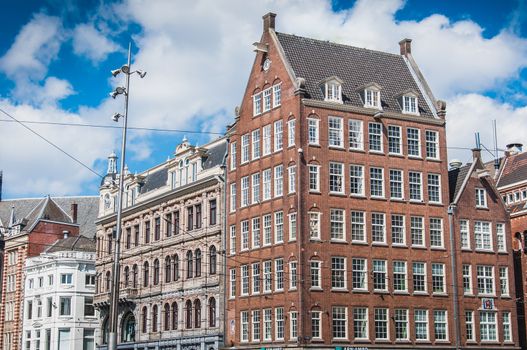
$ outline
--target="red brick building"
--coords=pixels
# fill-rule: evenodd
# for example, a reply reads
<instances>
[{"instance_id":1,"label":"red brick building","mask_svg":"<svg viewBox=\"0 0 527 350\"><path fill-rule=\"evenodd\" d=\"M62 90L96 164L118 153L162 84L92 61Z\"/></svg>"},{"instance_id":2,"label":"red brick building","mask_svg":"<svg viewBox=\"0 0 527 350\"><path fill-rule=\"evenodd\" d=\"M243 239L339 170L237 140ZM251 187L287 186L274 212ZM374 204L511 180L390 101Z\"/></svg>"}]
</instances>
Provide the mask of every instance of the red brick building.
<instances>
[{"instance_id":1,"label":"red brick building","mask_svg":"<svg viewBox=\"0 0 527 350\"><path fill-rule=\"evenodd\" d=\"M467 346L491 347L491 344L503 344L503 346L512 348L518 345L515 284L514 286L514 266L512 257L512 248L509 213L496 187L491 173L482 162L480 149L473 149L473 163L449 171L450 193L451 203L449 213L449 223L455 239L456 255L458 300L452 300L459 305L461 343Z\"/></svg>"},{"instance_id":2,"label":"red brick building","mask_svg":"<svg viewBox=\"0 0 527 350\"><path fill-rule=\"evenodd\" d=\"M445 103L435 99L411 54L411 39L400 41L400 55L364 49L275 32L275 14L263 16L263 35L255 45L256 56L236 120L230 129L230 155L228 169L226 346L240 348L294 347L299 348L333 348L337 346L364 346L370 348L453 348L460 330L454 322L451 253L447 210L449 201L445 130ZM501 347L499 342L479 346L483 348Z\"/></svg>"}]
</instances>

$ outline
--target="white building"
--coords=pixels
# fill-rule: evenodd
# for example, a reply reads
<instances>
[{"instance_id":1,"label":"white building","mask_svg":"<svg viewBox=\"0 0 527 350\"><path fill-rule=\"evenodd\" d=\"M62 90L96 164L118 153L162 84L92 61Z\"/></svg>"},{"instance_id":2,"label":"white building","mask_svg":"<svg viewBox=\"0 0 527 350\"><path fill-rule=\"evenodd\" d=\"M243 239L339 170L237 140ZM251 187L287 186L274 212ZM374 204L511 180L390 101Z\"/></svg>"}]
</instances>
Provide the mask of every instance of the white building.
<instances>
[{"instance_id":1,"label":"white building","mask_svg":"<svg viewBox=\"0 0 527 350\"><path fill-rule=\"evenodd\" d=\"M25 269L25 285L23 309L23 321L22 350L64 350L68 349L89 350L95 349L95 332L97 332L98 316L93 304L93 300L95 289L95 242L83 236L66 237L57 241L39 256L27 259Z\"/></svg>"}]
</instances>

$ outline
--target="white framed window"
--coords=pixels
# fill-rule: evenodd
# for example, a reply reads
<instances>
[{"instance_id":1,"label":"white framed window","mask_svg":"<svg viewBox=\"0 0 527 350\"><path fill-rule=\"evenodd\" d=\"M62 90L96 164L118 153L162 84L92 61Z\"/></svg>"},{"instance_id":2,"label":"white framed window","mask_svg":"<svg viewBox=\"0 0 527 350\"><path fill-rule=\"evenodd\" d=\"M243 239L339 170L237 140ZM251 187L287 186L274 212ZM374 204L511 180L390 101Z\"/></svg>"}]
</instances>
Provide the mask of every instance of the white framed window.
<instances>
[{"instance_id":1,"label":"white framed window","mask_svg":"<svg viewBox=\"0 0 527 350\"><path fill-rule=\"evenodd\" d=\"M353 309L353 320L354 336L355 340L365 340L369 339L368 320L368 309L364 307L358 307Z\"/></svg>"},{"instance_id":2,"label":"white framed window","mask_svg":"<svg viewBox=\"0 0 527 350\"><path fill-rule=\"evenodd\" d=\"M288 128L288 147L291 147L295 145L295 127L296 123L295 119L292 119L287 122Z\"/></svg>"},{"instance_id":3,"label":"white framed window","mask_svg":"<svg viewBox=\"0 0 527 350\"><path fill-rule=\"evenodd\" d=\"M411 157L421 157L420 133L420 130L416 128L407 128L407 140L408 156Z\"/></svg>"},{"instance_id":4,"label":"white framed window","mask_svg":"<svg viewBox=\"0 0 527 350\"><path fill-rule=\"evenodd\" d=\"M289 232L289 241L295 241L297 237L297 212L288 214L289 228L288 226Z\"/></svg>"},{"instance_id":5,"label":"white framed window","mask_svg":"<svg viewBox=\"0 0 527 350\"><path fill-rule=\"evenodd\" d=\"M368 125L368 133L369 151L374 152L383 152L382 131L382 124L374 122L370 122Z\"/></svg>"},{"instance_id":6,"label":"white framed window","mask_svg":"<svg viewBox=\"0 0 527 350\"><path fill-rule=\"evenodd\" d=\"M371 213L371 227L372 243L377 243L386 244L386 222L384 213Z\"/></svg>"},{"instance_id":7,"label":"white framed window","mask_svg":"<svg viewBox=\"0 0 527 350\"><path fill-rule=\"evenodd\" d=\"M281 83L279 83L274 85L273 86L273 108L281 105Z\"/></svg>"},{"instance_id":8,"label":"white framed window","mask_svg":"<svg viewBox=\"0 0 527 350\"><path fill-rule=\"evenodd\" d=\"M291 311L290 314L290 340L296 341L298 336L298 312L296 311Z\"/></svg>"},{"instance_id":9,"label":"white framed window","mask_svg":"<svg viewBox=\"0 0 527 350\"><path fill-rule=\"evenodd\" d=\"M374 317L375 339L378 340L389 340L388 314L388 308L374 308Z\"/></svg>"},{"instance_id":10,"label":"white framed window","mask_svg":"<svg viewBox=\"0 0 527 350\"><path fill-rule=\"evenodd\" d=\"M330 237L332 241L346 241L345 224L345 211L342 209L330 209Z\"/></svg>"},{"instance_id":11,"label":"white framed window","mask_svg":"<svg viewBox=\"0 0 527 350\"><path fill-rule=\"evenodd\" d=\"M282 150L283 146L283 125L282 120L279 120L274 122L274 152L276 152Z\"/></svg>"},{"instance_id":12,"label":"white framed window","mask_svg":"<svg viewBox=\"0 0 527 350\"><path fill-rule=\"evenodd\" d=\"M499 267L499 274L500 288L500 292L502 297L508 297L510 296L509 291L509 280L508 267Z\"/></svg>"},{"instance_id":13,"label":"white framed window","mask_svg":"<svg viewBox=\"0 0 527 350\"><path fill-rule=\"evenodd\" d=\"M311 283L310 287L316 289L320 289L322 288L321 281L321 262L316 260L312 260L311 262L310 260L310 275Z\"/></svg>"},{"instance_id":14,"label":"white framed window","mask_svg":"<svg viewBox=\"0 0 527 350\"><path fill-rule=\"evenodd\" d=\"M418 114L417 103L417 97L409 95L405 95L402 97L403 105L403 113L414 114Z\"/></svg>"},{"instance_id":15,"label":"white framed window","mask_svg":"<svg viewBox=\"0 0 527 350\"><path fill-rule=\"evenodd\" d=\"M271 101L272 95L271 88L268 88L263 91L263 112L266 112L270 110L271 108Z\"/></svg>"},{"instance_id":16,"label":"white framed window","mask_svg":"<svg viewBox=\"0 0 527 350\"><path fill-rule=\"evenodd\" d=\"M263 156L265 156L271 154L271 125L265 125L263 128Z\"/></svg>"},{"instance_id":17,"label":"white framed window","mask_svg":"<svg viewBox=\"0 0 527 350\"><path fill-rule=\"evenodd\" d=\"M413 285L413 289L414 293L427 293L426 263L422 262L413 262L412 267L412 273L413 277L412 279Z\"/></svg>"},{"instance_id":18,"label":"white framed window","mask_svg":"<svg viewBox=\"0 0 527 350\"><path fill-rule=\"evenodd\" d=\"M311 335L313 339L322 339L322 334L321 330L322 328L322 324L321 311L311 311Z\"/></svg>"},{"instance_id":19,"label":"white framed window","mask_svg":"<svg viewBox=\"0 0 527 350\"><path fill-rule=\"evenodd\" d=\"M478 294L493 295L495 294L494 285L494 266L488 266L478 265L476 271L477 280Z\"/></svg>"},{"instance_id":20,"label":"white framed window","mask_svg":"<svg viewBox=\"0 0 527 350\"><path fill-rule=\"evenodd\" d=\"M236 194L237 190L237 186L236 183L231 183L230 186L230 213L235 212L236 208L237 198Z\"/></svg>"},{"instance_id":21,"label":"white framed window","mask_svg":"<svg viewBox=\"0 0 527 350\"><path fill-rule=\"evenodd\" d=\"M319 240L321 239L320 232L320 213L318 212L310 212L308 213L309 217L309 221L310 239L313 240Z\"/></svg>"},{"instance_id":22,"label":"white framed window","mask_svg":"<svg viewBox=\"0 0 527 350\"><path fill-rule=\"evenodd\" d=\"M275 244L282 243L283 243L284 239L284 231L283 227L284 225L283 220L284 222L284 216L282 211L280 211L274 213L274 222L275 240Z\"/></svg>"},{"instance_id":23,"label":"white framed window","mask_svg":"<svg viewBox=\"0 0 527 350\"><path fill-rule=\"evenodd\" d=\"M329 147L336 147L340 148L344 147L343 136L343 119L339 117L334 117L330 116L328 119L328 138L329 144L328 142Z\"/></svg>"},{"instance_id":24,"label":"white framed window","mask_svg":"<svg viewBox=\"0 0 527 350\"><path fill-rule=\"evenodd\" d=\"M463 264L462 267L462 273L463 289L464 295L471 295L473 294L472 283L472 272L471 265L467 264Z\"/></svg>"},{"instance_id":25,"label":"white framed window","mask_svg":"<svg viewBox=\"0 0 527 350\"><path fill-rule=\"evenodd\" d=\"M391 199L395 199L402 200L404 197L403 174L403 170L394 169L390 169L389 171L390 183L390 197Z\"/></svg>"},{"instance_id":26,"label":"white framed window","mask_svg":"<svg viewBox=\"0 0 527 350\"><path fill-rule=\"evenodd\" d=\"M497 246L498 252L507 252L506 242L505 231L505 225L502 223L497 223L496 226L496 230Z\"/></svg>"},{"instance_id":27,"label":"white framed window","mask_svg":"<svg viewBox=\"0 0 527 350\"><path fill-rule=\"evenodd\" d=\"M308 119L308 143L311 145L319 145L319 119L309 118Z\"/></svg>"},{"instance_id":28,"label":"white framed window","mask_svg":"<svg viewBox=\"0 0 527 350\"><path fill-rule=\"evenodd\" d=\"M353 196L365 196L364 183L365 182L364 175L364 166L360 165L350 165L350 194Z\"/></svg>"},{"instance_id":29,"label":"white framed window","mask_svg":"<svg viewBox=\"0 0 527 350\"><path fill-rule=\"evenodd\" d=\"M230 255L235 255L236 253L236 227L235 225L231 225L230 228L230 242L229 240Z\"/></svg>"},{"instance_id":30,"label":"white framed window","mask_svg":"<svg viewBox=\"0 0 527 350\"><path fill-rule=\"evenodd\" d=\"M270 293L272 290L272 262L270 261L264 261L263 264L263 292L266 293Z\"/></svg>"},{"instance_id":31,"label":"white framed window","mask_svg":"<svg viewBox=\"0 0 527 350\"><path fill-rule=\"evenodd\" d=\"M467 341L475 341L474 322L474 312L472 311L465 311L465 333Z\"/></svg>"},{"instance_id":32,"label":"white framed window","mask_svg":"<svg viewBox=\"0 0 527 350\"><path fill-rule=\"evenodd\" d=\"M461 248L470 250L470 238L469 221L467 220L460 220L460 232Z\"/></svg>"},{"instance_id":33,"label":"white framed window","mask_svg":"<svg viewBox=\"0 0 527 350\"><path fill-rule=\"evenodd\" d=\"M412 246L423 247L425 246L424 225L424 219L425 218L421 217L412 216L410 219L410 225L411 233L410 231L411 236Z\"/></svg>"},{"instance_id":34,"label":"white framed window","mask_svg":"<svg viewBox=\"0 0 527 350\"><path fill-rule=\"evenodd\" d=\"M434 329L435 337L436 341L447 341L448 339L448 326L447 311L445 310L434 310Z\"/></svg>"},{"instance_id":35,"label":"white framed window","mask_svg":"<svg viewBox=\"0 0 527 350\"><path fill-rule=\"evenodd\" d=\"M351 211L351 236L352 242L366 243L365 219L365 213L361 211Z\"/></svg>"},{"instance_id":36,"label":"white framed window","mask_svg":"<svg viewBox=\"0 0 527 350\"><path fill-rule=\"evenodd\" d=\"M503 341L506 342L512 342L512 337L511 318L511 313L509 312L504 312L502 313L503 321Z\"/></svg>"},{"instance_id":37,"label":"white framed window","mask_svg":"<svg viewBox=\"0 0 527 350\"><path fill-rule=\"evenodd\" d=\"M256 116L261 114L262 112L262 94L260 93L256 93L258 94L253 95L253 116Z\"/></svg>"},{"instance_id":38,"label":"white framed window","mask_svg":"<svg viewBox=\"0 0 527 350\"><path fill-rule=\"evenodd\" d=\"M417 341L425 341L429 340L429 336L428 315L428 310L424 309L415 309L414 313L415 336Z\"/></svg>"},{"instance_id":39,"label":"white framed window","mask_svg":"<svg viewBox=\"0 0 527 350\"><path fill-rule=\"evenodd\" d=\"M416 201L420 202L423 200L422 181L422 173L420 172L413 171L409 171L409 183L410 201Z\"/></svg>"},{"instance_id":40,"label":"white framed window","mask_svg":"<svg viewBox=\"0 0 527 350\"><path fill-rule=\"evenodd\" d=\"M236 165L237 149L237 142L232 142L230 145L231 154L230 155L230 170L232 170L236 169ZM175 184L175 179L173 182L174 186Z\"/></svg>"},{"instance_id":41,"label":"white framed window","mask_svg":"<svg viewBox=\"0 0 527 350\"><path fill-rule=\"evenodd\" d=\"M69 285L72 284L72 275L71 273L67 273L65 274L61 274L60 276L61 284Z\"/></svg>"},{"instance_id":42,"label":"white framed window","mask_svg":"<svg viewBox=\"0 0 527 350\"><path fill-rule=\"evenodd\" d=\"M479 208L487 208L487 201L486 190L482 188L477 188L475 189L476 201L476 207Z\"/></svg>"},{"instance_id":43,"label":"white framed window","mask_svg":"<svg viewBox=\"0 0 527 350\"><path fill-rule=\"evenodd\" d=\"M297 261L290 261L289 264L289 289L291 290L295 290L297 287Z\"/></svg>"},{"instance_id":44,"label":"white framed window","mask_svg":"<svg viewBox=\"0 0 527 350\"><path fill-rule=\"evenodd\" d=\"M332 289L347 289L347 280L346 275L347 277L346 258L344 257L331 257L331 285Z\"/></svg>"},{"instance_id":45,"label":"white framed window","mask_svg":"<svg viewBox=\"0 0 527 350\"><path fill-rule=\"evenodd\" d=\"M435 294L442 294L446 293L445 284L445 265L441 263L432 263L432 292Z\"/></svg>"},{"instance_id":46,"label":"white framed window","mask_svg":"<svg viewBox=\"0 0 527 350\"><path fill-rule=\"evenodd\" d=\"M252 160L258 159L259 158L261 154L260 139L260 131L261 130L257 129L253 131L252 131L251 135L252 141Z\"/></svg>"},{"instance_id":47,"label":"white framed window","mask_svg":"<svg viewBox=\"0 0 527 350\"><path fill-rule=\"evenodd\" d=\"M254 217L256 218L252 218L252 249L260 247L261 236L260 231L260 218L258 217Z\"/></svg>"},{"instance_id":48,"label":"white framed window","mask_svg":"<svg viewBox=\"0 0 527 350\"><path fill-rule=\"evenodd\" d=\"M367 285L368 279L367 260L363 258L352 258L352 290L358 290L365 291L368 289Z\"/></svg>"},{"instance_id":49,"label":"white framed window","mask_svg":"<svg viewBox=\"0 0 527 350\"><path fill-rule=\"evenodd\" d=\"M252 282L253 280L252 287L252 294L259 294L260 292L260 263L253 263L252 266Z\"/></svg>"},{"instance_id":50,"label":"white framed window","mask_svg":"<svg viewBox=\"0 0 527 350\"><path fill-rule=\"evenodd\" d=\"M260 173L254 173L256 174L252 174L252 182L251 180L252 186L252 199L251 204L256 204L260 202Z\"/></svg>"},{"instance_id":51,"label":"white framed window","mask_svg":"<svg viewBox=\"0 0 527 350\"><path fill-rule=\"evenodd\" d=\"M374 291L378 292L379 291L384 292L382 291L387 291L387 264L386 260L373 260L373 285Z\"/></svg>"},{"instance_id":52,"label":"white framed window","mask_svg":"<svg viewBox=\"0 0 527 350\"><path fill-rule=\"evenodd\" d=\"M332 335L333 339L347 339L347 333L348 329L347 322L348 319L347 314L347 307L333 306L332 309Z\"/></svg>"},{"instance_id":53,"label":"white framed window","mask_svg":"<svg viewBox=\"0 0 527 350\"><path fill-rule=\"evenodd\" d=\"M318 165L310 164L308 165L309 175L309 188L310 192L320 192L320 166Z\"/></svg>"},{"instance_id":54,"label":"white framed window","mask_svg":"<svg viewBox=\"0 0 527 350\"><path fill-rule=\"evenodd\" d=\"M364 94L365 100L364 107L369 108L375 108L380 109L381 105L380 104L380 94L379 90L369 88L371 89L366 89L364 90Z\"/></svg>"},{"instance_id":55,"label":"white framed window","mask_svg":"<svg viewBox=\"0 0 527 350\"><path fill-rule=\"evenodd\" d=\"M384 198L384 170L385 169L381 168L370 167L370 193L371 197L382 198Z\"/></svg>"},{"instance_id":56,"label":"white framed window","mask_svg":"<svg viewBox=\"0 0 527 350\"><path fill-rule=\"evenodd\" d=\"M73 305L71 304L72 298L70 297L59 297L59 315L62 316L70 316L72 312L71 306Z\"/></svg>"},{"instance_id":57,"label":"white framed window","mask_svg":"<svg viewBox=\"0 0 527 350\"><path fill-rule=\"evenodd\" d=\"M426 152L426 158L431 159L439 159L439 137L438 132L429 130L425 130Z\"/></svg>"},{"instance_id":58,"label":"white framed window","mask_svg":"<svg viewBox=\"0 0 527 350\"><path fill-rule=\"evenodd\" d=\"M329 192L336 194L344 194L344 166L342 163L330 162L329 165Z\"/></svg>"},{"instance_id":59,"label":"white framed window","mask_svg":"<svg viewBox=\"0 0 527 350\"><path fill-rule=\"evenodd\" d=\"M284 290L284 262L282 258L278 258L280 259L275 259L275 292Z\"/></svg>"},{"instance_id":60,"label":"white framed window","mask_svg":"<svg viewBox=\"0 0 527 350\"><path fill-rule=\"evenodd\" d=\"M265 309L263 310L264 318L264 341L271 341L272 339L272 309Z\"/></svg>"},{"instance_id":61,"label":"white framed window","mask_svg":"<svg viewBox=\"0 0 527 350\"><path fill-rule=\"evenodd\" d=\"M247 265L242 265L241 268L241 291L240 295L245 296L249 294L249 266Z\"/></svg>"},{"instance_id":62,"label":"white framed window","mask_svg":"<svg viewBox=\"0 0 527 350\"><path fill-rule=\"evenodd\" d=\"M486 222L476 221L474 224L474 230L475 246L476 250L481 250L492 251L493 249L491 230L490 222Z\"/></svg>"},{"instance_id":63,"label":"white framed window","mask_svg":"<svg viewBox=\"0 0 527 350\"><path fill-rule=\"evenodd\" d=\"M391 217L391 228L392 244L402 246L406 244L405 220L404 215L392 214Z\"/></svg>"},{"instance_id":64,"label":"white framed window","mask_svg":"<svg viewBox=\"0 0 527 350\"><path fill-rule=\"evenodd\" d=\"M482 342L488 342L493 341L493 342L498 340L497 333L497 321L496 312L492 311L480 311L480 337Z\"/></svg>"},{"instance_id":65,"label":"white framed window","mask_svg":"<svg viewBox=\"0 0 527 350\"><path fill-rule=\"evenodd\" d=\"M402 144L401 127L399 126L389 125L388 128L388 151L390 154L401 155L402 153Z\"/></svg>"},{"instance_id":66,"label":"white framed window","mask_svg":"<svg viewBox=\"0 0 527 350\"><path fill-rule=\"evenodd\" d=\"M440 175L438 174L429 174L427 175L428 181L428 198L429 202L434 203L441 203L441 194Z\"/></svg>"},{"instance_id":67,"label":"white framed window","mask_svg":"<svg viewBox=\"0 0 527 350\"><path fill-rule=\"evenodd\" d=\"M245 207L249 205L249 178L250 177L246 176L241 178L241 200L240 207Z\"/></svg>"},{"instance_id":68,"label":"white framed window","mask_svg":"<svg viewBox=\"0 0 527 350\"><path fill-rule=\"evenodd\" d=\"M263 170L262 174L263 180L263 201L271 199L271 183L272 179L271 168Z\"/></svg>"},{"instance_id":69,"label":"white framed window","mask_svg":"<svg viewBox=\"0 0 527 350\"><path fill-rule=\"evenodd\" d=\"M271 214L268 214L263 216L263 231L264 229L263 243L264 247L272 244L272 221Z\"/></svg>"},{"instance_id":70,"label":"white framed window","mask_svg":"<svg viewBox=\"0 0 527 350\"><path fill-rule=\"evenodd\" d=\"M249 134L244 134L246 135L242 135L242 145L241 160L241 164L243 164L249 162L249 147L250 149L249 140Z\"/></svg>"},{"instance_id":71,"label":"white framed window","mask_svg":"<svg viewBox=\"0 0 527 350\"><path fill-rule=\"evenodd\" d=\"M337 102L342 103L342 101L341 84L336 81L330 81L325 83L325 101Z\"/></svg>"},{"instance_id":72,"label":"white framed window","mask_svg":"<svg viewBox=\"0 0 527 350\"><path fill-rule=\"evenodd\" d=\"M409 340L409 331L408 333L409 324L408 309L394 309L395 335L395 339L400 341L401 340Z\"/></svg>"},{"instance_id":73,"label":"white framed window","mask_svg":"<svg viewBox=\"0 0 527 350\"><path fill-rule=\"evenodd\" d=\"M408 292L407 279L407 265L406 261L393 261L393 290L396 292Z\"/></svg>"},{"instance_id":74,"label":"white framed window","mask_svg":"<svg viewBox=\"0 0 527 350\"><path fill-rule=\"evenodd\" d=\"M278 197L283 195L283 165L279 165L274 167L274 197Z\"/></svg>"},{"instance_id":75,"label":"white framed window","mask_svg":"<svg viewBox=\"0 0 527 350\"><path fill-rule=\"evenodd\" d=\"M361 120L349 119L348 122L349 150L364 150L363 133L363 123Z\"/></svg>"},{"instance_id":76,"label":"white framed window","mask_svg":"<svg viewBox=\"0 0 527 350\"><path fill-rule=\"evenodd\" d=\"M240 330L240 341L243 342L248 342L249 340L249 315L248 311L241 311L240 314L240 325L241 323Z\"/></svg>"},{"instance_id":77,"label":"white framed window","mask_svg":"<svg viewBox=\"0 0 527 350\"><path fill-rule=\"evenodd\" d=\"M295 193L296 189L296 166L294 165L288 167L288 194Z\"/></svg>"},{"instance_id":78,"label":"white framed window","mask_svg":"<svg viewBox=\"0 0 527 350\"><path fill-rule=\"evenodd\" d=\"M252 313L252 341L255 342L260 341L260 310L253 310Z\"/></svg>"},{"instance_id":79,"label":"white framed window","mask_svg":"<svg viewBox=\"0 0 527 350\"><path fill-rule=\"evenodd\" d=\"M430 233L430 246L433 247L438 248L442 248L444 247L443 222L441 218L430 218L430 223L429 227Z\"/></svg>"},{"instance_id":80,"label":"white framed window","mask_svg":"<svg viewBox=\"0 0 527 350\"><path fill-rule=\"evenodd\" d=\"M241 250L248 250L249 248L249 220L245 220L241 222Z\"/></svg>"}]
</instances>

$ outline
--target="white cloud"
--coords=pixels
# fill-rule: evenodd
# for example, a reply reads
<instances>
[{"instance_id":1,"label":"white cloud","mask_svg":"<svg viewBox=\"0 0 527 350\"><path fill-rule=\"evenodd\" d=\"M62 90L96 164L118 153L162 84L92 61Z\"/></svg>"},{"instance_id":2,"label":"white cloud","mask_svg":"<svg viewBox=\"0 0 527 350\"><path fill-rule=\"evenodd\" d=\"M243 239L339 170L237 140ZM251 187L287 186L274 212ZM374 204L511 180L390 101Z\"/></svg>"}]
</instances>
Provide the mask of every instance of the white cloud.
<instances>
[{"instance_id":1,"label":"white cloud","mask_svg":"<svg viewBox=\"0 0 527 350\"><path fill-rule=\"evenodd\" d=\"M75 54L86 57L94 63L100 62L106 59L108 55L119 50L119 46L105 34L95 28L94 24L85 24L78 24L73 31L73 46Z\"/></svg>"}]
</instances>

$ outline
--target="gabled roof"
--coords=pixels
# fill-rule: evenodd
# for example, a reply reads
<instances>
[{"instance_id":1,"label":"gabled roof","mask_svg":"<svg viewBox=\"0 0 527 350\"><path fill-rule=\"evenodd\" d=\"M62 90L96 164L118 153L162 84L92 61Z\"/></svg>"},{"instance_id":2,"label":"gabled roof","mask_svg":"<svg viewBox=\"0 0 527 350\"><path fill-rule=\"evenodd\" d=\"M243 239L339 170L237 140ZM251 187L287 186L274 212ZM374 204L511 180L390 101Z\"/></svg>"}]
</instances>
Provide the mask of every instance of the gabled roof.
<instances>
[{"instance_id":1,"label":"gabled roof","mask_svg":"<svg viewBox=\"0 0 527 350\"><path fill-rule=\"evenodd\" d=\"M52 253L62 251L76 251L91 252L95 252L96 248L96 244L94 239L91 239L81 235L77 236L73 236L57 240L53 245L46 249L45 253Z\"/></svg>"},{"instance_id":2,"label":"gabled roof","mask_svg":"<svg viewBox=\"0 0 527 350\"><path fill-rule=\"evenodd\" d=\"M449 170L448 174L449 186L449 203L453 203L462 188L464 181L467 177L472 166L472 163L469 163L459 168L450 170Z\"/></svg>"},{"instance_id":3,"label":"gabled roof","mask_svg":"<svg viewBox=\"0 0 527 350\"><path fill-rule=\"evenodd\" d=\"M342 98L344 104L362 107L364 104L356 88L373 82L382 86L380 93L383 110L402 114L402 107L397 100L397 96L406 91L412 90L417 92L419 112L422 116L434 118L433 113L427 103L423 94L418 85L403 56L394 54L360 48L276 32L276 35L295 76L305 79L306 98L318 100L325 100L319 83L328 77L337 76L343 80L342 89Z\"/></svg>"},{"instance_id":4,"label":"gabled roof","mask_svg":"<svg viewBox=\"0 0 527 350\"><path fill-rule=\"evenodd\" d=\"M527 181L527 152L523 152L521 153L515 154L505 158L502 171L498 180L497 187L503 187L511 185L518 182Z\"/></svg>"}]
</instances>

